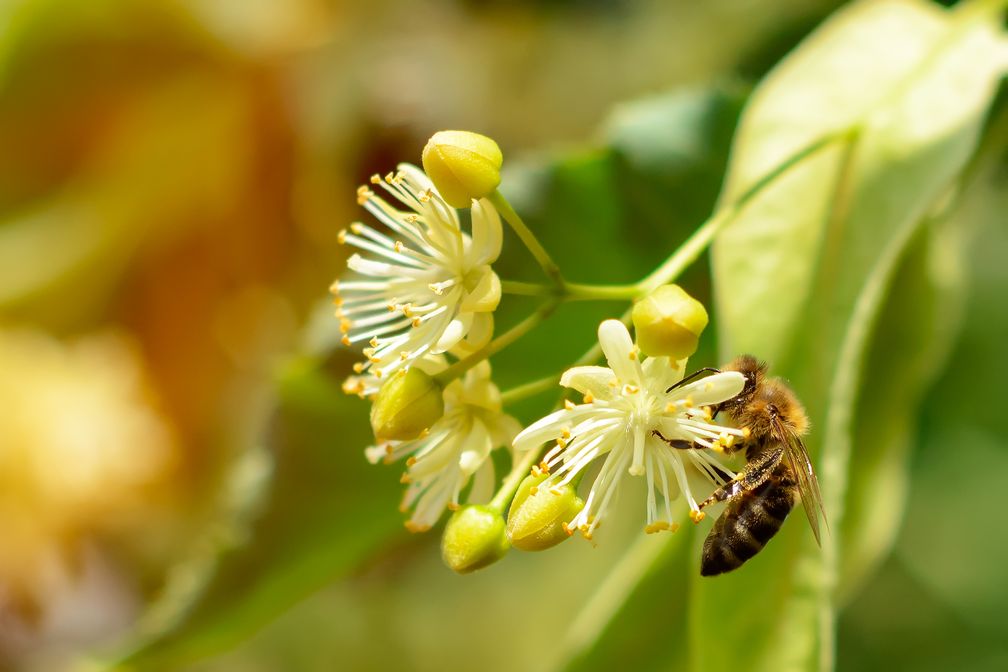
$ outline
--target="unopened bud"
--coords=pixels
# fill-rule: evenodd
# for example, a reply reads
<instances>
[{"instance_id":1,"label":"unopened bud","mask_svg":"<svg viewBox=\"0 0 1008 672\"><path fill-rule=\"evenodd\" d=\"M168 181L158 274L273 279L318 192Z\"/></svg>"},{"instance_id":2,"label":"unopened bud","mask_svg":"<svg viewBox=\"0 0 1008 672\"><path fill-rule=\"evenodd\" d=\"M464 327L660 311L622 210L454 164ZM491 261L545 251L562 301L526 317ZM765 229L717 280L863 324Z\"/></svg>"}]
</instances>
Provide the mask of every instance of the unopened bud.
<instances>
[{"instance_id":1,"label":"unopened bud","mask_svg":"<svg viewBox=\"0 0 1008 672\"><path fill-rule=\"evenodd\" d=\"M444 531L441 544L442 557L447 567L460 574L466 574L494 563L506 554L509 549L508 539L505 533L505 523L501 514L488 506L478 505L468 505L455 512L449 520Z\"/></svg>"},{"instance_id":2,"label":"unopened bud","mask_svg":"<svg viewBox=\"0 0 1008 672\"><path fill-rule=\"evenodd\" d=\"M512 545L522 550L529 551L545 550L567 539L570 535L564 527L564 523L568 522L576 516L585 505L577 495L575 488L570 484L560 487L539 487L547 475L534 476L530 475L522 481L511 504L507 524L507 533Z\"/></svg>"},{"instance_id":3,"label":"unopened bud","mask_svg":"<svg viewBox=\"0 0 1008 672\"><path fill-rule=\"evenodd\" d=\"M500 182L500 171L503 160L502 153L495 141L488 137L467 131L439 131L432 136L421 153L424 170L446 202L454 208L470 207L472 200L488 196L495 191Z\"/></svg>"},{"instance_id":4,"label":"unopened bud","mask_svg":"<svg viewBox=\"0 0 1008 672\"><path fill-rule=\"evenodd\" d=\"M709 321L703 305L674 283L660 287L634 305L632 315L636 333L636 342L643 353L649 356L667 356L673 359L682 359L690 356L696 351L700 336Z\"/></svg>"},{"instance_id":5,"label":"unopened bud","mask_svg":"<svg viewBox=\"0 0 1008 672\"><path fill-rule=\"evenodd\" d=\"M430 428L444 414L444 404L441 386L431 376L414 366L402 373L392 376L380 389L372 405L370 417L372 427L375 437L378 442L392 440L405 441L415 439L426 429Z\"/></svg>"}]
</instances>

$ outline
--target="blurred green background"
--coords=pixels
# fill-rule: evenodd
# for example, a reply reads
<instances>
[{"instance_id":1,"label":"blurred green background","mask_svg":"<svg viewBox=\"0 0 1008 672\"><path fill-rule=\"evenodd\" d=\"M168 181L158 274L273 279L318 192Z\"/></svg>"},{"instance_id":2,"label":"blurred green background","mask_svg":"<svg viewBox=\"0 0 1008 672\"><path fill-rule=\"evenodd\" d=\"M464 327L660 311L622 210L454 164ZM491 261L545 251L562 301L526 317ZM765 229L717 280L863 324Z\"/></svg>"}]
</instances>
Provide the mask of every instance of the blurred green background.
<instances>
[{"instance_id":1,"label":"blurred green background","mask_svg":"<svg viewBox=\"0 0 1008 672\"><path fill-rule=\"evenodd\" d=\"M125 660L131 669L248 670L653 670L699 668L698 640L716 657L726 625L698 614L729 612L773 620L775 611L735 589L733 603L697 604L695 551L706 527L660 538L640 535L639 493L628 490L600 546L572 541L544 554L513 553L485 572L457 577L440 563L437 532L413 537L400 526L398 470L366 464L367 408L338 390L357 355L332 347L334 331L326 291L345 263L336 232L362 215L353 196L357 185L403 161L416 162L429 134L443 128L471 129L494 137L505 151L505 192L574 281L632 283L658 264L716 208L740 114L763 75L842 3L822 0L524 0L520 1L148 0L144 2L4 0L0 10L0 669L61 670ZM837 618L836 661L838 669L1008 670L1008 547L1000 514L1008 508L1006 419L1008 248L1008 108L1003 90L993 103L958 193L933 226L908 241L868 350L850 476L864 496L845 520L875 541L846 575ZM493 360L502 389L563 367L594 343L598 320L620 314L625 305L567 304L545 326ZM508 279L536 279L536 270L515 239L507 237L497 273ZM706 255L680 281L710 306L715 292ZM694 363L719 362L717 309ZM549 392L511 409L525 422L541 416L557 396ZM526 298L505 297L497 325L514 323L534 305ZM935 266L948 281L920 300L919 270ZM770 553L748 579L773 574ZM796 516L789 539L805 534Z\"/></svg>"}]
</instances>

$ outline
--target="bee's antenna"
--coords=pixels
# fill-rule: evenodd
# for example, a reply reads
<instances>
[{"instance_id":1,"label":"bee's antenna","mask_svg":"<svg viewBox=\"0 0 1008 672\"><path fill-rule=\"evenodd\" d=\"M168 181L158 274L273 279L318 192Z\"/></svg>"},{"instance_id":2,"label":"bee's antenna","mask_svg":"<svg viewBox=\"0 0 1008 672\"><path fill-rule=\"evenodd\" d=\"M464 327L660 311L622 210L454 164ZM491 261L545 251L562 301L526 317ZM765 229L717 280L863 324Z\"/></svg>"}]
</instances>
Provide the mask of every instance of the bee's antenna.
<instances>
[{"instance_id":1,"label":"bee's antenna","mask_svg":"<svg viewBox=\"0 0 1008 672\"><path fill-rule=\"evenodd\" d=\"M704 373L709 373L714 374L723 372L719 369L711 367L705 367L696 371L685 377L673 385L666 389L665 393L668 393L692 381Z\"/></svg>"}]
</instances>

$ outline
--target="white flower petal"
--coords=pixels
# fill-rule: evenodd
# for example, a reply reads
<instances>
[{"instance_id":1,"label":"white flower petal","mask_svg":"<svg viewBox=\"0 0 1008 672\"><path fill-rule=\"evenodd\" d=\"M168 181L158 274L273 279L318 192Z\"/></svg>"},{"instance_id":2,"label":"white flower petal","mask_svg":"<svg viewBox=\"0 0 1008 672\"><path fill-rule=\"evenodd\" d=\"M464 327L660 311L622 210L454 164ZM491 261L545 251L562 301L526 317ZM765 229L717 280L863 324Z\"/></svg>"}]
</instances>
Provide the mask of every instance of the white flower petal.
<instances>
[{"instance_id":1,"label":"white flower petal","mask_svg":"<svg viewBox=\"0 0 1008 672\"><path fill-rule=\"evenodd\" d=\"M483 198L475 202L471 208L472 228L472 243L470 247L469 262L472 266L491 263L497 260L500 253L502 244L502 228L499 215L496 209L487 199Z\"/></svg>"},{"instance_id":2,"label":"white flower petal","mask_svg":"<svg viewBox=\"0 0 1008 672\"><path fill-rule=\"evenodd\" d=\"M464 338L457 343L455 347L463 355L470 354L480 349L490 341L493 335L494 323L493 314L488 312L470 314L471 318L470 326Z\"/></svg>"},{"instance_id":3,"label":"white flower petal","mask_svg":"<svg viewBox=\"0 0 1008 672\"><path fill-rule=\"evenodd\" d=\"M451 320L432 349L433 353L442 353L450 349L462 340L472 323L474 317L473 313L460 313L458 316Z\"/></svg>"},{"instance_id":4,"label":"white flower petal","mask_svg":"<svg viewBox=\"0 0 1008 672\"><path fill-rule=\"evenodd\" d=\"M471 272L466 282L475 282L473 288L465 293L465 297L460 305L460 311L485 312L496 310L501 298L501 285L498 275L488 266L484 265Z\"/></svg>"},{"instance_id":5,"label":"white flower petal","mask_svg":"<svg viewBox=\"0 0 1008 672\"><path fill-rule=\"evenodd\" d=\"M482 504L490 501L494 493L496 485L495 478L495 470L492 460L485 460L472 477L473 484L468 497L470 503Z\"/></svg>"},{"instance_id":6,"label":"white flower petal","mask_svg":"<svg viewBox=\"0 0 1008 672\"><path fill-rule=\"evenodd\" d=\"M589 394L598 399L609 399L616 391L617 384L616 376L611 369L599 366L580 366L569 369L562 374L559 385L573 389L584 394Z\"/></svg>"},{"instance_id":7,"label":"white flower petal","mask_svg":"<svg viewBox=\"0 0 1008 672\"><path fill-rule=\"evenodd\" d=\"M613 371L621 385L640 385L641 379L640 365L635 355L636 350L626 327L623 323L617 320L606 320L600 324L598 331L598 337L600 345L610 367Z\"/></svg>"},{"instance_id":8,"label":"white flower petal","mask_svg":"<svg viewBox=\"0 0 1008 672\"><path fill-rule=\"evenodd\" d=\"M462 448L459 458L458 464L466 478L473 474L486 459L491 449L491 441L490 434L483 422L476 418L473 418L466 436L460 441Z\"/></svg>"},{"instance_id":9,"label":"white flower petal","mask_svg":"<svg viewBox=\"0 0 1008 672\"><path fill-rule=\"evenodd\" d=\"M664 394L667 389L677 383L683 378L686 360L671 360L667 357L649 357L642 364L643 377L654 394Z\"/></svg>"},{"instance_id":10,"label":"white flower petal","mask_svg":"<svg viewBox=\"0 0 1008 672\"><path fill-rule=\"evenodd\" d=\"M745 383L745 376L739 372L731 371L726 371L702 378L673 391L676 398L691 398L694 405L701 406L716 404L735 397L743 390Z\"/></svg>"}]
</instances>

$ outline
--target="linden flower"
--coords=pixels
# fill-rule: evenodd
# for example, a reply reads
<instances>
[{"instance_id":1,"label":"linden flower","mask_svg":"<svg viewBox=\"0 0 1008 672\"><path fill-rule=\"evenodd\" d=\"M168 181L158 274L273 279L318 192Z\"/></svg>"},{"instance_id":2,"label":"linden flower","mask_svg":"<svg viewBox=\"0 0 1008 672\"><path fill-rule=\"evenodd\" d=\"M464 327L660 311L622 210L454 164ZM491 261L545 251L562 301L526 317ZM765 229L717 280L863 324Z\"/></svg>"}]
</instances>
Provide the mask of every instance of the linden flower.
<instances>
[{"instance_id":1,"label":"linden flower","mask_svg":"<svg viewBox=\"0 0 1008 672\"><path fill-rule=\"evenodd\" d=\"M388 236L358 221L340 233L340 241L355 246L368 255L353 253L346 265L361 277L353 280L339 280L332 285L344 343L369 342L364 351L367 361L355 366L356 372L370 374L352 379L353 391L365 395L375 392L377 380L427 354L437 354L451 350L466 353L485 345L493 333L493 313L501 297L500 280L490 267L501 251L502 231L498 213L487 199L471 202L472 236L462 231L457 211L446 204L426 175L414 166L402 164L395 175L371 178L409 209L401 212L364 186L358 190L358 202L390 230Z\"/></svg>"},{"instance_id":2,"label":"linden flower","mask_svg":"<svg viewBox=\"0 0 1008 672\"><path fill-rule=\"evenodd\" d=\"M592 366L573 367L563 374L560 383L584 394L584 404L576 405L568 401L566 407L534 423L514 438L515 451L533 450L550 440L558 441L533 472L550 474L540 487L550 487L555 491L569 483L593 461L604 456L604 461L581 511L567 525L568 533L577 528L588 540L603 517L624 474L647 478L647 531L674 530L678 527L672 518L671 503L682 490L689 505L691 518L698 522L702 517L687 480L687 467L691 466L716 484L735 475L708 450L673 447L653 434L656 430L669 440L699 444L708 449L723 449L745 431L713 424L709 406L730 399L742 391L745 379L739 372L722 372L665 392L683 378L685 361L653 356L642 361L625 325L615 319L601 323L597 337L610 367ZM663 506L659 506L656 491L663 496Z\"/></svg>"},{"instance_id":3,"label":"linden flower","mask_svg":"<svg viewBox=\"0 0 1008 672\"><path fill-rule=\"evenodd\" d=\"M461 378L450 383L444 390L445 413L421 438L409 441L391 441L366 448L366 457L373 463L395 461L409 455L402 481L409 484L401 506L402 511L414 510L406 526L412 533L425 531L435 524L446 508L458 509L460 493L472 478L474 482L467 501L474 503L484 503L492 497L495 485L493 462L487 459L492 449L508 445L522 427L516 419L503 413L499 389L490 381L490 364L485 360L471 369Z\"/></svg>"}]
</instances>

